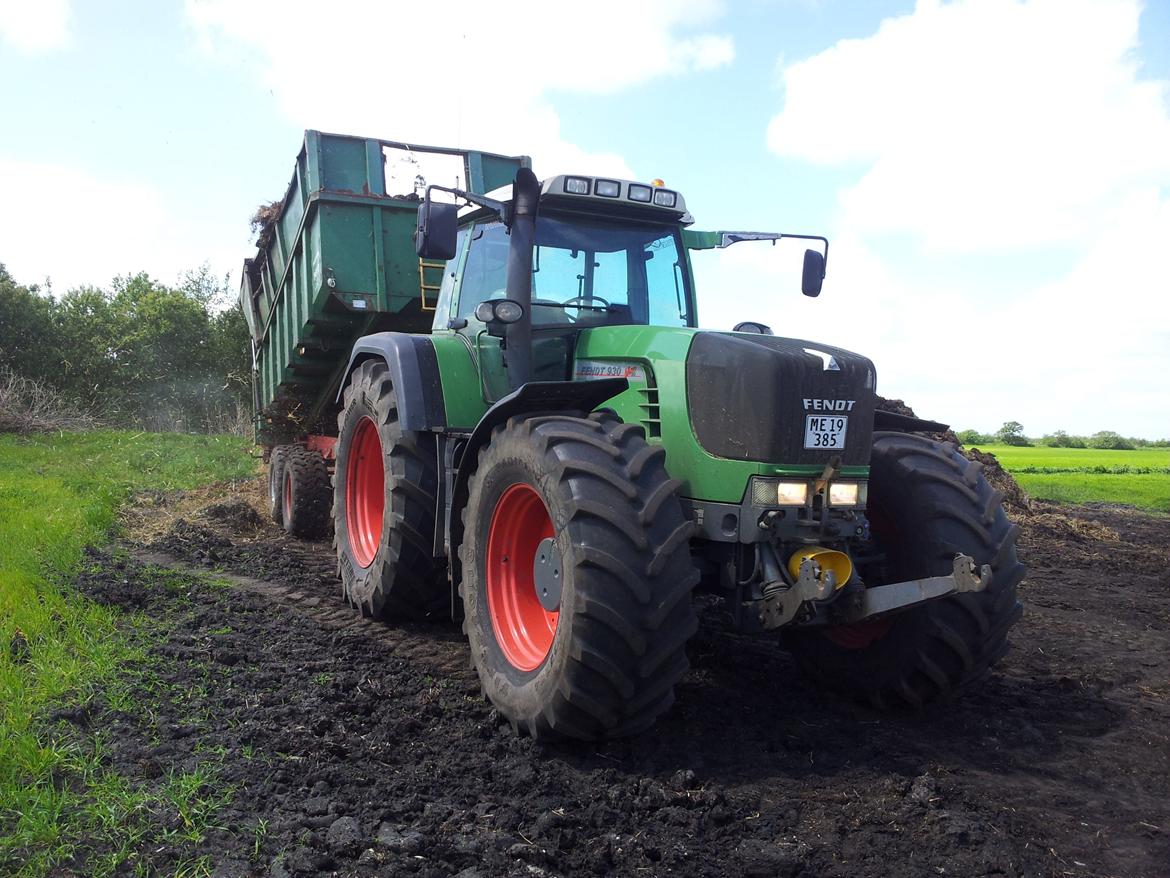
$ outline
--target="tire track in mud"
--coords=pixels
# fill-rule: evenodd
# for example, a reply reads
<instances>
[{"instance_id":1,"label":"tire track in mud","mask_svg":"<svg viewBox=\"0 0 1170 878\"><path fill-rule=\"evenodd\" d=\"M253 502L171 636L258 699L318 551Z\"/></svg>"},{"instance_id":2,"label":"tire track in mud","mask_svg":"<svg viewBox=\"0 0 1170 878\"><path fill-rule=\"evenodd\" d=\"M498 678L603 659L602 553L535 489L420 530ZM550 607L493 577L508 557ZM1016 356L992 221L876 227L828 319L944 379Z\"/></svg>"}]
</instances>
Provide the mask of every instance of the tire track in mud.
<instances>
[{"instance_id":1,"label":"tire track in mud","mask_svg":"<svg viewBox=\"0 0 1170 878\"><path fill-rule=\"evenodd\" d=\"M331 593L322 587L309 584L290 585L283 581L263 579L243 574L230 569L199 567L167 552L140 546L128 546L130 555L141 563L164 567L197 577L211 576L229 582L233 587L281 605L330 629L362 635L395 655L426 666L433 672L471 680L476 676L470 665L470 656L465 637L451 624L388 623L363 616L343 600L340 579ZM288 547L287 554L297 557L298 564L307 575L319 575L322 580L335 579L333 554L326 550L316 551L312 544L295 544Z\"/></svg>"}]
</instances>

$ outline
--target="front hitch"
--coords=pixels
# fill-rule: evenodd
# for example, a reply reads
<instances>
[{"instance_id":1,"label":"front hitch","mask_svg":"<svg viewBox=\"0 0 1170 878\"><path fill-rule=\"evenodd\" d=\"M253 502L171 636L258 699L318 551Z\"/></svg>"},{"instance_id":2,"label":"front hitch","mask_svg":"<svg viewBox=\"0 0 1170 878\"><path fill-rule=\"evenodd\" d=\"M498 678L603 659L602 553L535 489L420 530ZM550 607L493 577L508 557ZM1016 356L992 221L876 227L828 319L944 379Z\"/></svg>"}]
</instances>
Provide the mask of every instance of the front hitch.
<instances>
[{"instance_id":1,"label":"front hitch","mask_svg":"<svg viewBox=\"0 0 1170 878\"><path fill-rule=\"evenodd\" d=\"M833 620L834 624L851 624L889 613L906 609L925 602L958 594L983 591L991 581L992 573L988 564L977 567L971 556L956 554L951 574L860 589L839 608L834 607ZM810 558L802 562L795 584L773 590L765 585L766 598L744 603L742 619L749 630L769 630L789 624L808 603L829 599L838 589L833 571L821 571L815 561Z\"/></svg>"}]
</instances>

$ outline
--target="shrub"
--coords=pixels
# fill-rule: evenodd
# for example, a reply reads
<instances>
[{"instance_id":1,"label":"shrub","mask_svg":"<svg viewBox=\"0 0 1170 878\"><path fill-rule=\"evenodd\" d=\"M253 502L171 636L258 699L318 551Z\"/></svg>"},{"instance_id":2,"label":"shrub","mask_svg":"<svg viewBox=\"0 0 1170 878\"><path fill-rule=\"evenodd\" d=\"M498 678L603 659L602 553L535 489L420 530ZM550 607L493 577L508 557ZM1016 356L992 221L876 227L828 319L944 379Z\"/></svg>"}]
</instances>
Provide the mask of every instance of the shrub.
<instances>
[{"instance_id":1,"label":"shrub","mask_svg":"<svg viewBox=\"0 0 1170 878\"><path fill-rule=\"evenodd\" d=\"M0 433L15 433L22 434L63 430L78 430L90 428L96 425L95 419L77 404L68 400L45 384L20 376L6 366L0 366Z\"/></svg>"},{"instance_id":2,"label":"shrub","mask_svg":"<svg viewBox=\"0 0 1170 878\"><path fill-rule=\"evenodd\" d=\"M1118 450L1133 450L1134 446L1132 442L1113 431L1106 430L1095 433L1088 440L1089 447L1101 449Z\"/></svg>"}]
</instances>

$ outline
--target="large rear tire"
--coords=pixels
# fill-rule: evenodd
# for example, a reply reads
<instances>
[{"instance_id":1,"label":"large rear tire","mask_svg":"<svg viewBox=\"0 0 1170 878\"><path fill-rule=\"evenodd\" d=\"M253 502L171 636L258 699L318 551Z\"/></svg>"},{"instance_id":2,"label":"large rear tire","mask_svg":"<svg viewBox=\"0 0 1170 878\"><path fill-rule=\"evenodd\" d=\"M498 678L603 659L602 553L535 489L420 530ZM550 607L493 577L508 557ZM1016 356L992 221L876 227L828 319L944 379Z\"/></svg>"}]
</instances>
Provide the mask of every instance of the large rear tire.
<instances>
[{"instance_id":1,"label":"large rear tire","mask_svg":"<svg viewBox=\"0 0 1170 878\"><path fill-rule=\"evenodd\" d=\"M538 738L595 739L633 734L650 726L674 701L674 686L689 667L684 646L698 626L690 595L699 575L688 553L693 527L683 514L676 494L678 482L667 478L663 448L646 444L641 428L607 415L515 417L495 429L470 481L460 588L473 661L487 697L516 728Z\"/></svg>"},{"instance_id":2,"label":"large rear tire","mask_svg":"<svg viewBox=\"0 0 1170 878\"><path fill-rule=\"evenodd\" d=\"M432 437L400 429L395 390L387 366L379 360L366 360L356 369L344 393L344 406L340 414L334 482L334 537L344 597L365 615L378 618L424 618L448 607L450 598L440 564L432 557L436 511L437 467Z\"/></svg>"},{"instance_id":3,"label":"large rear tire","mask_svg":"<svg viewBox=\"0 0 1170 878\"><path fill-rule=\"evenodd\" d=\"M793 630L785 638L803 672L823 686L879 708L915 707L964 689L984 679L1008 649L1007 633L1022 613L1016 590L1025 572L1014 548L1017 530L1006 518L999 495L982 475L982 465L968 460L952 446L905 433L877 432L874 439L867 506L872 530L888 559L887 574L890 582L951 573L955 553L963 553L992 568L992 579L985 591L948 597L887 618L838 628Z\"/></svg>"}]
</instances>

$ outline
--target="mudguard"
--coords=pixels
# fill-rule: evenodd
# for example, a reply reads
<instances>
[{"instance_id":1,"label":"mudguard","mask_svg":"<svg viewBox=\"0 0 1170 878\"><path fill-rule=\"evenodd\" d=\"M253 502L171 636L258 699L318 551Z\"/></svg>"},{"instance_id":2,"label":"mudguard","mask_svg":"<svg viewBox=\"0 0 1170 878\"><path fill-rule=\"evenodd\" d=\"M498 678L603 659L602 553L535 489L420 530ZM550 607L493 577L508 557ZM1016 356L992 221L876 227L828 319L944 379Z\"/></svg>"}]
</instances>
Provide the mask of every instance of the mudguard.
<instances>
[{"instance_id":1,"label":"mudguard","mask_svg":"<svg viewBox=\"0 0 1170 878\"><path fill-rule=\"evenodd\" d=\"M888 431L909 433L922 432L944 432L949 429L949 425L932 421L885 411L879 409L874 412L874 429L878 431Z\"/></svg>"},{"instance_id":2,"label":"mudguard","mask_svg":"<svg viewBox=\"0 0 1170 878\"><path fill-rule=\"evenodd\" d=\"M402 429L414 431L441 430L446 427L442 385L437 359L431 340L427 336L392 332L382 332L361 337L355 343L336 397L339 402L354 369L363 361L373 358L382 359L389 368L397 397L399 417Z\"/></svg>"}]
</instances>

